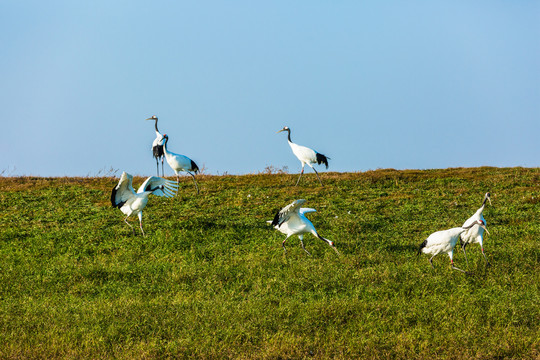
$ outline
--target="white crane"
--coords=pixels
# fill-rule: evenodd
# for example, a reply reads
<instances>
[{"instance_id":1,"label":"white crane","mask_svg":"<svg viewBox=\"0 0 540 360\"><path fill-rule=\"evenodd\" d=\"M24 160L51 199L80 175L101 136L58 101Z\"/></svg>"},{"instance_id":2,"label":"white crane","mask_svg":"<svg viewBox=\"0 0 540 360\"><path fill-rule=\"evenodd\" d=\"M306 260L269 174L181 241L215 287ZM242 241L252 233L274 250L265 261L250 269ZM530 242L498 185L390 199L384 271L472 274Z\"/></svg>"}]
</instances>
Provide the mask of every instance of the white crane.
<instances>
[{"instance_id":1,"label":"white crane","mask_svg":"<svg viewBox=\"0 0 540 360\"><path fill-rule=\"evenodd\" d=\"M176 154L168 151L167 147L168 139L168 135L164 133L163 138L163 145L164 153L166 160L169 165L175 172L177 178L177 182L179 185L179 172L183 171L187 173L192 176L198 195L199 193L199 189L193 173L198 173L199 169L196 163L185 155Z\"/></svg>"},{"instance_id":2,"label":"white crane","mask_svg":"<svg viewBox=\"0 0 540 360\"><path fill-rule=\"evenodd\" d=\"M158 177L148 177L139 188L136 194L133 188L132 183L133 176L124 171L118 183L113 189L111 195L111 205L120 209L126 216L124 221L133 231L134 236L135 231L132 225L129 224L127 220L130 215L135 214L138 216L141 230L143 236L145 236L142 225L142 211L146 205L150 194L166 197L173 197L176 193L178 189L178 185L173 181L168 180Z\"/></svg>"},{"instance_id":3,"label":"white crane","mask_svg":"<svg viewBox=\"0 0 540 360\"><path fill-rule=\"evenodd\" d=\"M163 136L160 132L159 133L157 122L158 124L158 118L155 114L151 117L144 120L155 120L155 129L156 137L153 142L152 144L152 148L153 156L156 160L157 170L157 176L159 176L159 161L161 158L162 170L162 176L164 176L163 161L164 163L163 157L164 157L162 140Z\"/></svg>"},{"instance_id":4,"label":"white crane","mask_svg":"<svg viewBox=\"0 0 540 360\"><path fill-rule=\"evenodd\" d=\"M317 211L315 209L307 208L301 208L300 206L305 203L304 199L295 200L295 201L278 211L272 221L266 221L272 224L273 227L288 236L283 240L282 245L284 250L286 253L285 243L288 238L293 235L298 235L302 247L307 254L312 255L304 248L303 238L304 234L310 233L327 243L331 247L339 254L339 253L335 247L333 242L319 235L310 220L304 214Z\"/></svg>"},{"instance_id":5,"label":"white crane","mask_svg":"<svg viewBox=\"0 0 540 360\"><path fill-rule=\"evenodd\" d=\"M433 233L425 240L420 244L417 255L421 253L432 254L432 257L428 260L433 268L432 259L440 253L447 253L451 261L452 269L458 270L464 272L466 272L454 266L453 259L453 250L461 234L476 225L481 227L487 231L485 225L482 220L478 220L465 227L458 227L440 231Z\"/></svg>"},{"instance_id":6,"label":"white crane","mask_svg":"<svg viewBox=\"0 0 540 360\"><path fill-rule=\"evenodd\" d=\"M289 127L285 126L285 127L277 132L278 133L284 131L288 131L288 142L295 156L298 158L302 165L302 169L299 177L295 186L297 186L304 171L304 167L307 163L307 165L314 170L321 185L323 186L322 182L316 169L311 165L316 163L320 165L321 164L325 164L326 168L328 168L328 160L329 158L324 155L319 153L314 150L307 147L296 144L291 141L291 131Z\"/></svg>"},{"instance_id":7,"label":"white crane","mask_svg":"<svg viewBox=\"0 0 540 360\"><path fill-rule=\"evenodd\" d=\"M482 256L483 255L487 266L489 263L484 252L483 241L484 229L479 226L473 226L473 227L461 234L460 240L462 249L464 253L466 260L468 266L468 260L466 254L465 247L469 244L475 243L479 243L481 247ZM488 200L491 206L490 194L491 193L487 192L484 197L482 205L469 219L467 219L463 225L463 227L468 226L478 220L481 220L486 226L487 224L483 216L483 211L486 205L486 203Z\"/></svg>"}]
</instances>

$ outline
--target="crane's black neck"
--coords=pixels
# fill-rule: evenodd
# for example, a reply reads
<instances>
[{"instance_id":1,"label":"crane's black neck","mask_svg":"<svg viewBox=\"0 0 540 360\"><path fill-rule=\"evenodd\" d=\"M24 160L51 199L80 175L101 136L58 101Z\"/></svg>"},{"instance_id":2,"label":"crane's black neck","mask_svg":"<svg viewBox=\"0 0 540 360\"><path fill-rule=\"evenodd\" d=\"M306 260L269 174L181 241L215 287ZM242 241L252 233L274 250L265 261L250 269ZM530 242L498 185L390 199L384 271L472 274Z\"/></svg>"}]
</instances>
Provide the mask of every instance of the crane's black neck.
<instances>
[{"instance_id":1,"label":"crane's black neck","mask_svg":"<svg viewBox=\"0 0 540 360\"><path fill-rule=\"evenodd\" d=\"M467 230L471 228L476 225L478 225L478 222L474 222L468 226L463 226L462 228L463 230Z\"/></svg>"},{"instance_id":2,"label":"crane's black neck","mask_svg":"<svg viewBox=\"0 0 540 360\"><path fill-rule=\"evenodd\" d=\"M164 152L166 152L167 151L167 147L168 137L164 137L163 140L163 146L162 144Z\"/></svg>"},{"instance_id":3,"label":"crane's black neck","mask_svg":"<svg viewBox=\"0 0 540 360\"><path fill-rule=\"evenodd\" d=\"M288 141L291 142L292 142L291 137L291 130L289 129L285 130L288 132Z\"/></svg>"},{"instance_id":4,"label":"crane's black neck","mask_svg":"<svg viewBox=\"0 0 540 360\"><path fill-rule=\"evenodd\" d=\"M156 116L155 121L155 129L159 134L158 125L158 119Z\"/></svg>"}]
</instances>

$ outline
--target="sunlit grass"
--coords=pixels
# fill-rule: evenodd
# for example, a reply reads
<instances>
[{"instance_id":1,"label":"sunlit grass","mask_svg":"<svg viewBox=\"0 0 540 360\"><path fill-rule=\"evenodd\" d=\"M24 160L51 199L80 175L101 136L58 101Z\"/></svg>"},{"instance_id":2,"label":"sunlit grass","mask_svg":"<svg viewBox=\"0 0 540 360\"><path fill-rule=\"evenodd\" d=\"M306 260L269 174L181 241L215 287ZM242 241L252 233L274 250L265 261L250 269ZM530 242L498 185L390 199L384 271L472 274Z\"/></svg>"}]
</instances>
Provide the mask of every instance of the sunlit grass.
<instances>
[{"instance_id":1,"label":"sunlit grass","mask_svg":"<svg viewBox=\"0 0 540 360\"><path fill-rule=\"evenodd\" d=\"M308 173L295 188L296 174L269 174L238 176L200 176L201 195L196 195L191 179L186 178L176 199L151 198L143 214L146 237L134 236L123 222L123 214L109 205L110 192L117 178L0 178L0 358L144 358L169 357L223 358L537 358L540 354L539 236L540 232L540 169L515 168L478 168L417 171L381 170L350 174L321 173L325 187L320 187L314 175ZM433 271L425 255L416 256L417 245L433 231L459 226L480 206L485 191L491 191L493 204L484 213L491 235L486 237L485 251L493 267L486 268L477 244L468 248L470 276L451 270L447 255L436 256ZM325 243L308 235L304 243L313 256L306 256L296 237L289 239L286 257L281 247L283 235L265 224L279 208L298 198L307 199L306 206L319 210L309 216L321 234L334 241L342 256L338 257ZM456 248L455 259L457 266L466 268L463 254Z\"/></svg>"}]
</instances>

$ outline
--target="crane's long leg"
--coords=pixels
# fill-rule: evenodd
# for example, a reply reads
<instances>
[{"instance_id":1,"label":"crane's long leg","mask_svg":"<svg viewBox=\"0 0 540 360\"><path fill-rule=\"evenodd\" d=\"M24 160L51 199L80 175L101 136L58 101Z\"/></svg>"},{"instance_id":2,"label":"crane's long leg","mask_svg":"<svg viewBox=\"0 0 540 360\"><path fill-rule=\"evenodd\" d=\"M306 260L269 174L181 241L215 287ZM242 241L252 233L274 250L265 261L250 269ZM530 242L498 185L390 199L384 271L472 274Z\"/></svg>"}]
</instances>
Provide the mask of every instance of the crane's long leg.
<instances>
[{"instance_id":1,"label":"crane's long leg","mask_svg":"<svg viewBox=\"0 0 540 360\"><path fill-rule=\"evenodd\" d=\"M434 254L429 260L430 263L432 268L434 269L434 265L433 267L432 259L436 256Z\"/></svg>"},{"instance_id":2,"label":"crane's long leg","mask_svg":"<svg viewBox=\"0 0 540 360\"><path fill-rule=\"evenodd\" d=\"M463 243L462 248L463 252L465 256L467 266L468 268L468 261L466 253L465 248L466 247L468 243Z\"/></svg>"},{"instance_id":3,"label":"crane's long leg","mask_svg":"<svg viewBox=\"0 0 540 360\"><path fill-rule=\"evenodd\" d=\"M160 158L156 157L157 174L158 178L159 176L159 159Z\"/></svg>"},{"instance_id":4,"label":"crane's long leg","mask_svg":"<svg viewBox=\"0 0 540 360\"><path fill-rule=\"evenodd\" d=\"M315 171L317 177L319 181L321 186L325 186L322 184L322 182L317 171L314 167L310 167Z\"/></svg>"},{"instance_id":5,"label":"crane's long leg","mask_svg":"<svg viewBox=\"0 0 540 360\"><path fill-rule=\"evenodd\" d=\"M449 254L449 256L451 261L451 265L452 269L460 271L467 274L467 271L465 271L456 267L455 265L454 267L453 258L453 253L452 250Z\"/></svg>"},{"instance_id":6,"label":"crane's long leg","mask_svg":"<svg viewBox=\"0 0 540 360\"><path fill-rule=\"evenodd\" d=\"M162 169L162 174L163 178L165 176L164 173L164 158L162 155L161 159Z\"/></svg>"},{"instance_id":7,"label":"crane's long leg","mask_svg":"<svg viewBox=\"0 0 540 360\"><path fill-rule=\"evenodd\" d=\"M196 181L195 178L194 174L192 174L192 173L188 171L188 174L191 175L195 185L196 186L197 194L199 194L199 189Z\"/></svg>"},{"instance_id":8,"label":"crane's long leg","mask_svg":"<svg viewBox=\"0 0 540 360\"><path fill-rule=\"evenodd\" d=\"M299 239L300 239L301 245L303 249L307 254L311 256L311 255L305 248L303 241L303 235L298 235Z\"/></svg>"},{"instance_id":9,"label":"crane's long leg","mask_svg":"<svg viewBox=\"0 0 540 360\"><path fill-rule=\"evenodd\" d=\"M304 172L304 164L302 164L302 167L301 172L298 179L296 184L294 185L297 186L300 180L300 179L302 176Z\"/></svg>"},{"instance_id":10,"label":"crane's long leg","mask_svg":"<svg viewBox=\"0 0 540 360\"><path fill-rule=\"evenodd\" d=\"M486 262L486 266L491 266L491 265L488 260L484 252L484 250L482 246L481 249L482 255L483 255Z\"/></svg>"},{"instance_id":11,"label":"crane's long leg","mask_svg":"<svg viewBox=\"0 0 540 360\"><path fill-rule=\"evenodd\" d=\"M452 269L460 271L464 273L467 273L467 271L465 271L454 266L452 261Z\"/></svg>"},{"instance_id":12,"label":"crane's long leg","mask_svg":"<svg viewBox=\"0 0 540 360\"><path fill-rule=\"evenodd\" d=\"M145 235L142 225L142 212L139 212L138 215L140 225L141 233L142 231L142 236L146 236Z\"/></svg>"},{"instance_id":13,"label":"crane's long leg","mask_svg":"<svg viewBox=\"0 0 540 360\"><path fill-rule=\"evenodd\" d=\"M124 220L124 221L132 230L133 231L133 235L135 235L135 231L132 225L130 224L129 223L127 220L129 216L128 214Z\"/></svg>"}]
</instances>

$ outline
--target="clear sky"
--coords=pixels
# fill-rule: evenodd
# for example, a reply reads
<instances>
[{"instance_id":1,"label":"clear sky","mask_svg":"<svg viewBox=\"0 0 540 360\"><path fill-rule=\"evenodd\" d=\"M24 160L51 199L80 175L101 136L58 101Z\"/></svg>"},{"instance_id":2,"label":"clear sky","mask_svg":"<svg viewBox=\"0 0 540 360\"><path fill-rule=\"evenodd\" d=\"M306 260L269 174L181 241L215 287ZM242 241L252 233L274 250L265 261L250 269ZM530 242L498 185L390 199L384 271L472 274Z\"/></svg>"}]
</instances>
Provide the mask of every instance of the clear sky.
<instances>
[{"instance_id":1,"label":"clear sky","mask_svg":"<svg viewBox=\"0 0 540 360\"><path fill-rule=\"evenodd\" d=\"M540 166L540 1L343 1L71 1L0 0L0 98L2 121L0 136L0 172L5 176L25 175L48 176L94 176L112 169L143 175L156 174L150 147L155 136L153 123L144 119L157 114L160 131L169 135L169 150L189 156L210 174L241 174L262 172L268 165L298 173L300 165L287 144L286 133L275 133L287 124L292 130L292 141L313 148L331 158L329 171L362 171L379 168L414 169L485 166Z\"/></svg>"}]
</instances>

